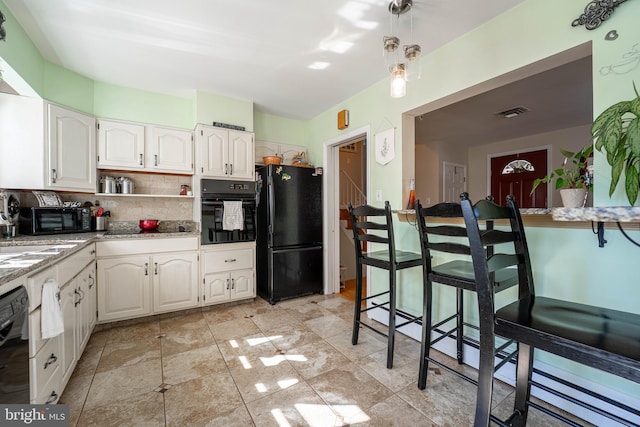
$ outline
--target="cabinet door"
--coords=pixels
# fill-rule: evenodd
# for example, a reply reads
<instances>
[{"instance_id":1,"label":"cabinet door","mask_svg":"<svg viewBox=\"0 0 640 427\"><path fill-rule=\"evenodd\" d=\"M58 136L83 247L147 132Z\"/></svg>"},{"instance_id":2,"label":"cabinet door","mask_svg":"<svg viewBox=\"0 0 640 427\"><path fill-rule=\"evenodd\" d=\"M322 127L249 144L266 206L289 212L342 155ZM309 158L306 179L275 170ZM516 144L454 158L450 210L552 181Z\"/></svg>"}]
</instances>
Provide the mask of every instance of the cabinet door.
<instances>
[{"instance_id":1,"label":"cabinet door","mask_svg":"<svg viewBox=\"0 0 640 427\"><path fill-rule=\"evenodd\" d=\"M137 170L144 169L145 126L140 124L117 122L105 120L100 120L98 132L98 168L114 168L128 170Z\"/></svg>"},{"instance_id":2,"label":"cabinet door","mask_svg":"<svg viewBox=\"0 0 640 427\"><path fill-rule=\"evenodd\" d=\"M249 179L253 179L255 167L255 154L253 133L230 131L228 132L229 150L229 176L234 178Z\"/></svg>"},{"instance_id":3,"label":"cabinet door","mask_svg":"<svg viewBox=\"0 0 640 427\"><path fill-rule=\"evenodd\" d=\"M74 279L61 289L61 298L60 302L63 315L64 327L64 331L61 337L61 349L60 347L62 375L62 383L66 384L72 373L77 361L78 355L76 351L76 325L77 321L76 304L80 299L77 289L77 281Z\"/></svg>"},{"instance_id":4,"label":"cabinet door","mask_svg":"<svg viewBox=\"0 0 640 427\"><path fill-rule=\"evenodd\" d=\"M147 159L147 168L153 170L180 173L186 173L193 174L193 143L192 132L183 130L158 127L152 127L151 132L150 150L148 150Z\"/></svg>"},{"instance_id":5,"label":"cabinet door","mask_svg":"<svg viewBox=\"0 0 640 427\"><path fill-rule=\"evenodd\" d=\"M222 273L213 273L205 274L203 278L204 288L204 305L228 301L231 293L231 281L229 273L224 272Z\"/></svg>"},{"instance_id":6,"label":"cabinet door","mask_svg":"<svg viewBox=\"0 0 640 427\"><path fill-rule=\"evenodd\" d=\"M230 299L239 299L255 297L256 293L254 282L254 270L243 270L231 272L231 292Z\"/></svg>"},{"instance_id":7,"label":"cabinet door","mask_svg":"<svg viewBox=\"0 0 640 427\"><path fill-rule=\"evenodd\" d=\"M199 132L198 140L199 150L199 171L202 176L209 177L227 177L229 168L228 161L229 156L228 149L228 130L211 127L202 127Z\"/></svg>"},{"instance_id":8,"label":"cabinet door","mask_svg":"<svg viewBox=\"0 0 640 427\"><path fill-rule=\"evenodd\" d=\"M118 320L143 316L151 314L150 289L151 268L148 256L129 256L125 258L102 259L97 261L99 287L98 292L98 321Z\"/></svg>"},{"instance_id":9,"label":"cabinet door","mask_svg":"<svg viewBox=\"0 0 640 427\"><path fill-rule=\"evenodd\" d=\"M51 104L48 104L48 167L46 173L47 187L56 190L68 190L96 192L95 118Z\"/></svg>"},{"instance_id":10,"label":"cabinet door","mask_svg":"<svg viewBox=\"0 0 640 427\"><path fill-rule=\"evenodd\" d=\"M96 302L95 269L95 264L92 263L82 271L76 280L78 292L80 297L80 301L76 308L77 313L76 320L76 352L79 358L87 344L96 321Z\"/></svg>"},{"instance_id":11,"label":"cabinet door","mask_svg":"<svg viewBox=\"0 0 640 427\"><path fill-rule=\"evenodd\" d=\"M162 312L194 307L198 305L197 266L197 253L172 253L170 254L156 255L152 257L153 277L153 306L154 312Z\"/></svg>"}]
</instances>

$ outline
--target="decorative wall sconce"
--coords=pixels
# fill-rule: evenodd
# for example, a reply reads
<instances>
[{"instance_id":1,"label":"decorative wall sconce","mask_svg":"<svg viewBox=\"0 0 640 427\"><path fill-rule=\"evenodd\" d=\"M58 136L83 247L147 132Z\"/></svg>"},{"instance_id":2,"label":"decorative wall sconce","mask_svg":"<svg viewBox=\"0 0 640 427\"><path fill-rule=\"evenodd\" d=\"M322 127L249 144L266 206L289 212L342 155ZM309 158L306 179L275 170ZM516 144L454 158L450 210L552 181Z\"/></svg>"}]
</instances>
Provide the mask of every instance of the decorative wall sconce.
<instances>
[{"instance_id":1,"label":"decorative wall sconce","mask_svg":"<svg viewBox=\"0 0 640 427\"><path fill-rule=\"evenodd\" d=\"M4 28L3 27L4 21L5 23L5 18L1 11L0 12L0 40L4 41L6 38L6 32Z\"/></svg>"},{"instance_id":2,"label":"decorative wall sconce","mask_svg":"<svg viewBox=\"0 0 640 427\"><path fill-rule=\"evenodd\" d=\"M388 9L391 14L391 21L390 25L391 35L383 37L383 56L391 74L390 89L390 93L392 97L402 97L406 95L406 82L412 80L416 80L420 78L421 72L420 64L418 60L421 53L421 47L413 42L412 14L410 13L409 25L410 23L410 43L402 47L403 55L400 54L400 38L398 37L400 16L401 15L412 10L413 0L393 0L388 4ZM395 18L396 24L394 29L394 20Z\"/></svg>"},{"instance_id":3,"label":"decorative wall sconce","mask_svg":"<svg viewBox=\"0 0 640 427\"><path fill-rule=\"evenodd\" d=\"M581 25L585 25L586 30L592 30L600 26L602 22L608 19L616 7L625 2L627 0L595 0L588 3L583 12L578 18L573 21L571 25L574 27Z\"/></svg>"}]
</instances>

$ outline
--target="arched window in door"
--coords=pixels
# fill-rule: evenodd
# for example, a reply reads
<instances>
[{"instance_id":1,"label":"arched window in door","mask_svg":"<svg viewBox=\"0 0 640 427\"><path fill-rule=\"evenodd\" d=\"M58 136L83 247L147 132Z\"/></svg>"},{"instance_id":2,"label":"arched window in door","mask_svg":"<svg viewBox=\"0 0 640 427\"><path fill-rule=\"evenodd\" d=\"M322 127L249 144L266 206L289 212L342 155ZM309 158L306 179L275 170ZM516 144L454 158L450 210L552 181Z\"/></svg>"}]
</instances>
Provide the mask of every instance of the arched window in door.
<instances>
[{"instance_id":1,"label":"arched window in door","mask_svg":"<svg viewBox=\"0 0 640 427\"><path fill-rule=\"evenodd\" d=\"M505 201L507 195L513 195L520 208L547 208L547 184L540 184L534 193L530 195L534 179L544 177L547 173L547 150L540 150L515 153L491 158L491 196L502 205Z\"/></svg>"},{"instance_id":2,"label":"arched window in door","mask_svg":"<svg viewBox=\"0 0 640 427\"><path fill-rule=\"evenodd\" d=\"M532 163L525 159L517 159L508 163L503 169L501 173L502 175L515 173L534 172L535 168Z\"/></svg>"}]
</instances>

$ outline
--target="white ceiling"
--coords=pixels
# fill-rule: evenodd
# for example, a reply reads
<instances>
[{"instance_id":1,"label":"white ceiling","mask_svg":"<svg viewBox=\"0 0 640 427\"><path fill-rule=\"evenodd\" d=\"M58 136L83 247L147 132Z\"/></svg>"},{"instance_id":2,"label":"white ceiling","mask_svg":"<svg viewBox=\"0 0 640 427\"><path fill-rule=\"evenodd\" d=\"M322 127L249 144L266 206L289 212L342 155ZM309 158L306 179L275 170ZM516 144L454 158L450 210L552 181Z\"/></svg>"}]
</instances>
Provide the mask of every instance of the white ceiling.
<instances>
[{"instance_id":1,"label":"white ceiling","mask_svg":"<svg viewBox=\"0 0 640 427\"><path fill-rule=\"evenodd\" d=\"M196 90L252 101L258 111L298 119L309 119L343 101L388 76L382 57L382 37L388 33L392 15L387 10L389 0L317 0L313 1L253 0L233 1L199 0L3 0L47 60L98 81L190 98ZM414 41L422 46L424 55L500 14L524 0L414 0L413 15ZM313 70L308 67L315 62L329 63L325 70ZM400 16L401 25L408 24L409 14ZM401 37L401 44L408 43L407 37Z\"/></svg>"}]
</instances>

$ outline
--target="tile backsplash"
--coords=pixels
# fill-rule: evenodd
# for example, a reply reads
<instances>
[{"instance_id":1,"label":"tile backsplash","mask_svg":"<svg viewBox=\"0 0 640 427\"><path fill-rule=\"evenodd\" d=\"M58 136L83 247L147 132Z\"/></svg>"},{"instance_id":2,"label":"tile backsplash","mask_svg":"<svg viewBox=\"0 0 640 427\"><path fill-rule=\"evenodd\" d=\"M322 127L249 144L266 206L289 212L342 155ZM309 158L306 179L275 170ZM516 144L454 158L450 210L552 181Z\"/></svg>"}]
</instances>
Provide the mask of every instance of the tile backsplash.
<instances>
[{"instance_id":1,"label":"tile backsplash","mask_svg":"<svg viewBox=\"0 0 640 427\"><path fill-rule=\"evenodd\" d=\"M152 195L172 195L179 196L181 185L185 184L192 185L192 178L188 176L128 173L109 171L110 173L98 174L98 181L102 175L117 177L129 177L134 183L134 193L140 196L122 195L86 194L76 193L58 193L62 201L77 201L83 204L88 201L94 204L98 202L100 206L111 213L111 221L137 221L141 219L153 219L178 221L183 220L192 220L194 199L190 197L182 197L170 198L156 197ZM20 206L38 206L38 202L31 191L22 191L20 195Z\"/></svg>"}]
</instances>

